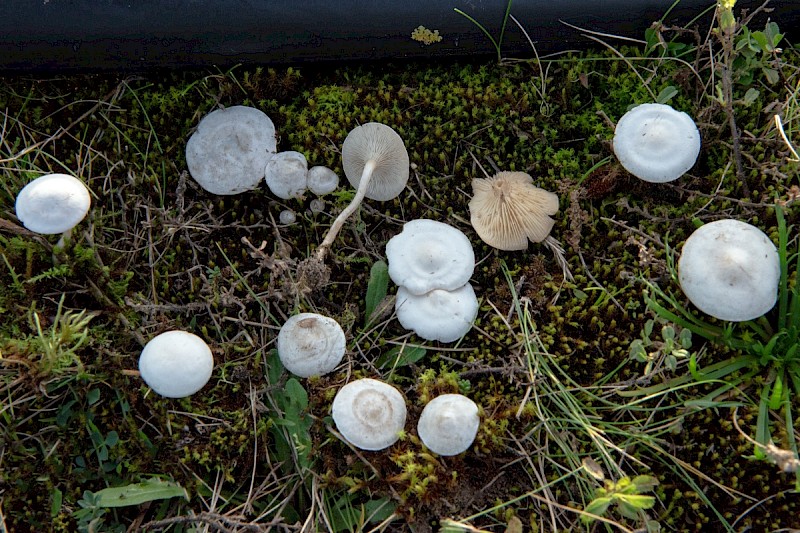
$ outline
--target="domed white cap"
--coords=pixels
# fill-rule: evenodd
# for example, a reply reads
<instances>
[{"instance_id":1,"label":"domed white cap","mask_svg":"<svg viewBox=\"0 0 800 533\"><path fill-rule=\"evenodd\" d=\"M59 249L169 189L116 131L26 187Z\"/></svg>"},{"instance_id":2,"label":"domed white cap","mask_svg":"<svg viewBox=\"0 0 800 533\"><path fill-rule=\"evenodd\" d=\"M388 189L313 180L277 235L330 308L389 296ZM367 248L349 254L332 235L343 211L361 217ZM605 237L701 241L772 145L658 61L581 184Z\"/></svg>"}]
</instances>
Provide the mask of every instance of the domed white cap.
<instances>
[{"instance_id":1,"label":"domed white cap","mask_svg":"<svg viewBox=\"0 0 800 533\"><path fill-rule=\"evenodd\" d=\"M308 188L313 193L320 196L334 192L338 186L339 181L339 177L334 171L327 167L323 166L314 166L308 170L307 181Z\"/></svg>"},{"instance_id":2,"label":"domed white cap","mask_svg":"<svg viewBox=\"0 0 800 533\"><path fill-rule=\"evenodd\" d=\"M720 319L731 321L746 321L760 317L772 309L776 303L780 275L779 256L775 245L761 230L747 223L731 219L725 219L705 224L693 232L684 244L678 264L679 280L682 290L693 304L703 312Z\"/></svg>"},{"instance_id":3,"label":"domed white cap","mask_svg":"<svg viewBox=\"0 0 800 533\"><path fill-rule=\"evenodd\" d=\"M40 234L57 234L66 232L81 222L88 212L91 204L91 199L88 189L80 180L72 176L64 174L49 174L37 178L26 185L17 195L15 207L16 215L27 229Z\"/></svg>"},{"instance_id":4,"label":"domed white cap","mask_svg":"<svg viewBox=\"0 0 800 533\"><path fill-rule=\"evenodd\" d=\"M661 183L675 180L689 170L696 162L701 146L700 134L693 120L686 113L680 112L667 105L653 103L638 105L620 118L616 126L613 141L613 149L622 166L632 174L648 182Z\"/></svg>"},{"instance_id":5,"label":"domed white cap","mask_svg":"<svg viewBox=\"0 0 800 533\"><path fill-rule=\"evenodd\" d=\"M369 122L355 128L347 135L342 147L342 159L344 172L351 185L358 188L366 164L369 160L375 165L365 196L373 200L386 201L396 198L404 188L409 176L409 157L401 137L390 127L381 123Z\"/></svg>"},{"instance_id":6,"label":"domed white cap","mask_svg":"<svg viewBox=\"0 0 800 533\"><path fill-rule=\"evenodd\" d=\"M445 456L457 455L467 450L476 437L480 422L478 406L471 399L459 394L445 394L435 398L428 403L423 410L418 421L417 432L424 445L434 453Z\"/></svg>"},{"instance_id":7,"label":"domed white cap","mask_svg":"<svg viewBox=\"0 0 800 533\"><path fill-rule=\"evenodd\" d=\"M333 400L332 409L332 416L338 430L346 440L359 449L374 451L386 448L398 440L400 432L404 429L407 412L405 401L401 393L394 387L378 380L366 378L351 382L340 389Z\"/></svg>"},{"instance_id":8,"label":"domed white cap","mask_svg":"<svg viewBox=\"0 0 800 533\"><path fill-rule=\"evenodd\" d=\"M435 289L455 290L468 282L474 270L475 260L473 248L468 238L459 229L444 223L427 219L417 219L405 223L402 232L391 238L386 244L386 252L390 277L397 285L405 287L411 294L420 295Z\"/></svg>"},{"instance_id":9,"label":"domed white cap","mask_svg":"<svg viewBox=\"0 0 800 533\"><path fill-rule=\"evenodd\" d=\"M176 330L163 333L150 340L143 349L139 361L139 368L142 379L156 393L169 398L180 398L189 396L202 388L210 380L214 363L210 348L201 338L188 332Z\"/></svg>"},{"instance_id":10,"label":"domed white cap","mask_svg":"<svg viewBox=\"0 0 800 533\"><path fill-rule=\"evenodd\" d=\"M267 115L255 108L244 106L234 106L223 109L218 109L205 116L200 122L187 143L186 150L186 162L191 175L203 189L213 194L222 195L231 195L256 189L264 177L264 173L267 162L277 150L277 144L274 125Z\"/></svg>"},{"instance_id":11,"label":"domed white cap","mask_svg":"<svg viewBox=\"0 0 800 533\"><path fill-rule=\"evenodd\" d=\"M397 293L395 308L398 320L405 329L414 331L419 337L428 340L437 340L441 342L453 342L461 338L470 330L477 315L479 306L477 298L471 285L468 283L453 291L436 289L422 295L412 295L405 287L399 286Z\"/></svg>"},{"instance_id":12,"label":"domed white cap","mask_svg":"<svg viewBox=\"0 0 800 533\"><path fill-rule=\"evenodd\" d=\"M345 353L346 340L344 332L338 322L332 318L314 313L300 313L289 318L279 331L277 342L278 355L285 368L297 376L304 377L327 374L335 369L341 361Z\"/></svg>"},{"instance_id":13,"label":"domed white cap","mask_svg":"<svg viewBox=\"0 0 800 533\"><path fill-rule=\"evenodd\" d=\"M265 182L272 193L282 199L298 198L305 193L307 186L307 178L308 170L306 157L301 152L291 151L286 151L275 154L267 163L265 169Z\"/></svg>"}]
</instances>

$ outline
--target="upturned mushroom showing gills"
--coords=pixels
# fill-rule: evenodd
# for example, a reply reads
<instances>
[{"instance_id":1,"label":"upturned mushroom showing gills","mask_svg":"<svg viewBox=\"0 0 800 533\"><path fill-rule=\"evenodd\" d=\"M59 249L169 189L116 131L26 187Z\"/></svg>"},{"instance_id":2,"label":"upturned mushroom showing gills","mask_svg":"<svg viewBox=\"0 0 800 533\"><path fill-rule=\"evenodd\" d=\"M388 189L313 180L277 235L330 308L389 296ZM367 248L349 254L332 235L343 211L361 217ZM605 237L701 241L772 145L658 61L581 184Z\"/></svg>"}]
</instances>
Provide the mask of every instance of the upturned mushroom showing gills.
<instances>
[{"instance_id":1,"label":"upturned mushroom showing gills","mask_svg":"<svg viewBox=\"0 0 800 533\"><path fill-rule=\"evenodd\" d=\"M15 208L16 215L26 228L36 233L43 234L65 234L84 219L87 214L91 204L91 198L88 190L81 180L67 174L48 174L35 179L26 185L19 193L16 199Z\"/></svg>"},{"instance_id":2,"label":"upturned mushroom showing gills","mask_svg":"<svg viewBox=\"0 0 800 533\"><path fill-rule=\"evenodd\" d=\"M401 393L391 385L374 379L364 378L349 383L341 388L334 398L332 406L332 417L339 432L350 444L362 450L375 451L387 448L397 441L405 425L407 411L405 401Z\"/></svg>"},{"instance_id":3,"label":"upturned mushroom showing gills","mask_svg":"<svg viewBox=\"0 0 800 533\"><path fill-rule=\"evenodd\" d=\"M776 303L780 276L779 254L774 244L761 230L747 223L731 219L724 219L705 224L694 231L684 243L678 264L679 282L684 293L695 306L705 313L722 320L735 321L746 321L760 317L772 309Z\"/></svg>"},{"instance_id":4,"label":"upturned mushroom showing gills","mask_svg":"<svg viewBox=\"0 0 800 533\"><path fill-rule=\"evenodd\" d=\"M616 126L613 141L613 149L621 165L632 174L645 181L656 183L662 183L675 180L688 171L696 162L701 146L699 130L690 116L664 104L651 103L636 106L621 117Z\"/></svg>"},{"instance_id":5,"label":"upturned mushroom showing gills","mask_svg":"<svg viewBox=\"0 0 800 533\"><path fill-rule=\"evenodd\" d=\"M277 342L277 347L279 358L286 369L299 377L307 377L326 374L334 370L340 363L345 353L346 338L341 326L332 318L314 313L300 313L289 318L279 331Z\"/></svg>"},{"instance_id":6,"label":"upturned mushroom showing gills","mask_svg":"<svg viewBox=\"0 0 800 533\"><path fill-rule=\"evenodd\" d=\"M424 408L419 419L417 429L418 435L425 446L437 455L450 456L457 455L465 451L472 445L480 425L479 410L477 405L470 399L460 394L444 394L433 399Z\"/></svg>"},{"instance_id":7,"label":"upturned mushroom showing gills","mask_svg":"<svg viewBox=\"0 0 800 533\"><path fill-rule=\"evenodd\" d=\"M505 171L488 178L477 178L472 180L473 196L469 203L470 222L480 238L489 245L504 251L526 250L529 242L541 242L547 238L554 224L551 216L557 214L559 203L557 195L534 186L532 176L522 172L509 172Z\"/></svg>"},{"instance_id":8,"label":"upturned mushroom showing gills","mask_svg":"<svg viewBox=\"0 0 800 533\"><path fill-rule=\"evenodd\" d=\"M466 284L474 272L475 258L471 243L464 233L454 227L444 223L427 219L417 219L405 223L402 231L387 242L386 249L389 275L396 285L405 287L411 294L420 295L435 289L454 290Z\"/></svg>"},{"instance_id":9,"label":"upturned mushroom showing gills","mask_svg":"<svg viewBox=\"0 0 800 533\"><path fill-rule=\"evenodd\" d=\"M200 122L186 145L186 161L190 174L201 187L212 194L221 195L232 195L256 189L264 178L266 165L277 149L277 143L274 126L270 118L260 110L245 106L234 106L223 109L218 109L205 116Z\"/></svg>"},{"instance_id":10,"label":"upturned mushroom showing gills","mask_svg":"<svg viewBox=\"0 0 800 533\"><path fill-rule=\"evenodd\" d=\"M356 194L350 203L335 219L315 254L316 259L323 261L347 218L358 208L365 197L376 201L387 201L396 198L405 187L409 176L409 157L402 139L392 128L383 124L371 122L355 128L347 136L342 147L343 168L347 178L353 186L357 187Z\"/></svg>"},{"instance_id":11,"label":"upturned mushroom showing gills","mask_svg":"<svg viewBox=\"0 0 800 533\"><path fill-rule=\"evenodd\" d=\"M210 380L214 363L211 350L201 338L189 332L176 330L163 333L150 340L142 350L139 361L140 376L152 390L162 396L170 398L180 398L189 396L200 390Z\"/></svg>"}]
</instances>

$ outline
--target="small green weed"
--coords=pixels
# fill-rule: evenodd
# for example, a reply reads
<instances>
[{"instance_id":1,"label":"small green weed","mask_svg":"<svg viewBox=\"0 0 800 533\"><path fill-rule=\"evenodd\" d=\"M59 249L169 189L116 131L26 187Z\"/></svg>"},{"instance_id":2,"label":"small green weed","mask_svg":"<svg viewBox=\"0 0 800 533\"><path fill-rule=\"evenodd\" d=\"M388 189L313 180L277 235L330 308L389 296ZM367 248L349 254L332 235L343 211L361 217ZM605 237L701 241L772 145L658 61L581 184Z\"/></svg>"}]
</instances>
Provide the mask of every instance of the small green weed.
<instances>
[{"instance_id":1,"label":"small green weed","mask_svg":"<svg viewBox=\"0 0 800 533\"><path fill-rule=\"evenodd\" d=\"M618 513L624 517L633 520L641 519L641 511L651 509L655 504L656 500L654 496L644 495L643 493L651 491L658 485L658 481L655 477L647 475L638 475L633 478L626 476L616 481L603 479L603 472L598 468L591 468L592 477L602 476L603 486L596 489L594 495L594 499L589 502L584 509L586 514L581 515L582 521L587 524L595 521L596 517L591 515L604 516L611 506L615 506Z\"/></svg>"}]
</instances>

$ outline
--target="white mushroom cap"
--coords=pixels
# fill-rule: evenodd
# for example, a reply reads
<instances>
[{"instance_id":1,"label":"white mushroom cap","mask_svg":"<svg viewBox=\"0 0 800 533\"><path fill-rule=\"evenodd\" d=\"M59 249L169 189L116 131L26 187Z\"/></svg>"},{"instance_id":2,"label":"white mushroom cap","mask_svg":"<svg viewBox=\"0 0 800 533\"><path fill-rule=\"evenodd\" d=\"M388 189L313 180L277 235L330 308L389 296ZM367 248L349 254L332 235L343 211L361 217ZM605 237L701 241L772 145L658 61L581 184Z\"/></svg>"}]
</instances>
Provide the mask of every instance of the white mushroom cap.
<instances>
[{"instance_id":1,"label":"white mushroom cap","mask_svg":"<svg viewBox=\"0 0 800 533\"><path fill-rule=\"evenodd\" d=\"M357 189L368 161L374 166L365 196L373 200L386 201L396 198L406 185L409 175L409 157L401 137L389 126L379 123L370 122L355 128L347 135L342 147L343 168L348 181Z\"/></svg>"},{"instance_id":2,"label":"white mushroom cap","mask_svg":"<svg viewBox=\"0 0 800 533\"><path fill-rule=\"evenodd\" d=\"M690 116L664 104L651 103L638 105L622 116L617 123L613 140L613 149L622 166L632 174L647 182L660 183L673 181L688 171L695 163L699 154L701 143L699 130Z\"/></svg>"},{"instance_id":3,"label":"white mushroom cap","mask_svg":"<svg viewBox=\"0 0 800 533\"><path fill-rule=\"evenodd\" d=\"M400 432L404 429L407 411L405 401L401 393L394 387L386 383L369 378L365 378L348 383L337 392L332 405L332 417L339 431L346 440L359 449L374 451L386 448L398 440Z\"/></svg>"},{"instance_id":4,"label":"white mushroom cap","mask_svg":"<svg viewBox=\"0 0 800 533\"><path fill-rule=\"evenodd\" d=\"M459 394L443 394L430 401L423 410L418 421L417 432L424 445L434 453L445 456L457 455L467 450L471 445L476 437L480 422L478 406L471 399Z\"/></svg>"},{"instance_id":5,"label":"white mushroom cap","mask_svg":"<svg viewBox=\"0 0 800 533\"><path fill-rule=\"evenodd\" d=\"M294 151L284 151L276 154L266 163L265 172L265 182L272 193L282 199L298 198L304 194L307 188L307 176L308 172L307 159L302 153Z\"/></svg>"},{"instance_id":6,"label":"white mushroom cap","mask_svg":"<svg viewBox=\"0 0 800 533\"><path fill-rule=\"evenodd\" d=\"M455 290L468 282L474 270L475 260L473 248L468 238L459 229L444 223L427 219L417 219L405 223L402 231L387 242L386 251L390 278L398 285L405 287L411 294L420 295L435 289Z\"/></svg>"},{"instance_id":7,"label":"white mushroom cap","mask_svg":"<svg viewBox=\"0 0 800 533\"><path fill-rule=\"evenodd\" d=\"M472 180L473 196L469 203L470 222L480 238L492 247L507 251L527 249L528 241L540 242L547 238L555 222L550 217L558 212L559 204L558 195L534 186L532 176L522 172L501 172L490 178Z\"/></svg>"},{"instance_id":8,"label":"white mushroom cap","mask_svg":"<svg viewBox=\"0 0 800 533\"><path fill-rule=\"evenodd\" d=\"M78 179L72 176L64 174L49 174L37 178L26 185L18 194L15 205L16 215L27 229L40 234L57 234L66 232L81 222L88 212L91 204L91 198L87 187Z\"/></svg>"},{"instance_id":9,"label":"white mushroom cap","mask_svg":"<svg viewBox=\"0 0 800 533\"><path fill-rule=\"evenodd\" d=\"M327 167L323 166L314 166L308 170L307 183L309 190L316 195L321 196L335 191L338 186L339 181L339 177L334 171Z\"/></svg>"},{"instance_id":10,"label":"white mushroom cap","mask_svg":"<svg viewBox=\"0 0 800 533\"><path fill-rule=\"evenodd\" d=\"M436 289L422 295L411 294L405 287L398 287L395 308L398 320L405 329L414 331L419 337L428 340L437 340L441 342L453 342L461 338L470 330L478 312L479 307L477 298L471 285L468 283L458 289L451 291Z\"/></svg>"},{"instance_id":11,"label":"white mushroom cap","mask_svg":"<svg viewBox=\"0 0 800 533\"><path fill-rule=\"evenodd\" d=\"M705 224L693 232L684 244L678 264L680 285L684 293L695 306L705 313L723 320L734 321L745 321L757 318L768 312L776 303L780 275L779 256L775 245L761 230L749 224L737 220L725 219Z\"/></svg>"},{"instance_id":12,"label":"white mushroom cap","mask_svg":"<svg viewBox=\"0 0 800 533\"><path fill-rule=\"evenodd\" d=\"M314 313L300 313L289 318L280 329L277 340L277 348L279 357L285 368L294 374L301 377L308 377L316 375L323 375L334 370L341 361L345 353L346 340L344 332L338 322L332 318Z\"/></svg>"},{"instance_id":13,"label":"white mushroom cap","mask_svg":"<svg viewBox=\"0 0 800 533\"><path fill-rule=\"evenodd\" d=\"M176 330L163 333L150 340L143 349L139 361L140 376L152 390L161 395L170 398L180 398L188 396L200 390L210 380L214 363L210 348L200 337L188 332Z\"/></svg>"},{"instance_id":14,"label":"white mushroom cap","mask_svg":"<svg viewBox=\"0 0 800 533\"><path fill-rule=\"evenodd\" d=\"M186 162L191 175L203 189L213 194L222 195L230 195L256 189L264 177L265 166L277 149L277 144L274 125L270 118L260 110L245 106L233 106L223 109L218 109L205 116L200 122L187 143L186 150Z\"/></svg>"}]
</instances>

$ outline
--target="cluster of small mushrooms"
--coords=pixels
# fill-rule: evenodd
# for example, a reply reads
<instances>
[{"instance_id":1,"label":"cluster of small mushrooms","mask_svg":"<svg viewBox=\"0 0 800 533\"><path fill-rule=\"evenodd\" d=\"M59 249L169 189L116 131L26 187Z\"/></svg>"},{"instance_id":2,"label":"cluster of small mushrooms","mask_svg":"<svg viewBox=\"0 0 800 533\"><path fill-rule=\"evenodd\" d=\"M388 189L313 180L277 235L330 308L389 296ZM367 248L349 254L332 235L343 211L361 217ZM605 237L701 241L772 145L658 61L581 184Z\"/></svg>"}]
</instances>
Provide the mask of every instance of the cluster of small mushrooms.
<instances>
[{"instance_id":1,"label":"cluster of small mushrooms","mask_svg":"<svg viewBox=\"0 0 800 533\"><path fill-rule=\"evenodd\" d=\"M478 300L469 281L476 263L470 240L459 229L435 220L421 219L405 223L402 232L390 239L386 247L390 278L397 284L396 313L400 323L423 339L453 342L467 333L478 313ZM214 111L202 119L186 146L186 160L192 177L208 192L225 196L255 189L263 178L274 195L284 199L301 197L308 188L319 196L335 190L339 176L325 167L308 168L306 158L297 151L278 152L274 124L262 111L240 105ZM742 321L762 316L775 305L780 272L776 247L763 232L748 224L733 220L722 220L699 227L685 243L679 263L679 281L687 297L702 311L723 320ZM469 204L471 224L481 239L499 250L521 250L548 237L558 205L558 196L534 186L532 177L522 172L500 172L496 176L473 180L474 195ZM700 150L700 135L691 117L662 104L645 104L634 107L618 121L613 141L614 152L625 169L644 180L659 183L675 180L693 167ZM348 180L357 189L354 199L336 218L314 257L322 262L345 221L366 198L382 202L396 198L405 187L409 173L409 158L401 137L387 125L367 122L351 131L342 147L343 167ZM352 381L337 392L331 412L340 434L352 445L365 450L380 450L396 442L405 425L406 406L401 392L380 380L365 378ZM140 378L155 392L168 398L183 398L200 390L210 379L214 364L211 349L201 338L187 331L165 331L149 341L139 355ZM88 212L92 201L88 188L77 178L63 174L49 174L33 180L20 191L15 206L17 217L29 230L43 234L62 234L62 243ZM345 333L334 319L313 313L300 313L286 321L277 338L277 353L285 369L302 378L334 372L345 356ZM459 394L446 394L433 399L422 411L416 431L429 450L441 455L459 455L472 444L479 426L479 409L473 401Z\"/></svg>"}]
</instances>

